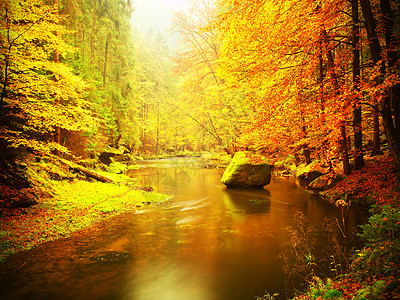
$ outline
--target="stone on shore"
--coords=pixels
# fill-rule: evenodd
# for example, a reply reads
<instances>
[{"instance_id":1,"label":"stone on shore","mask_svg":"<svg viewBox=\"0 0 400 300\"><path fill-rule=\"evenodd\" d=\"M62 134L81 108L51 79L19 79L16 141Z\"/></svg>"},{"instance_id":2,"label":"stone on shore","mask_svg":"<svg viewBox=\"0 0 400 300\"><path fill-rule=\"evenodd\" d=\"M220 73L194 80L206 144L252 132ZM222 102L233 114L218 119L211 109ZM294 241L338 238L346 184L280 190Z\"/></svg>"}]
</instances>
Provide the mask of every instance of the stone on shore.
<instances>
[{"instance_id":1,"label":"stone on shore","mask_svg":"<svg viewBox=\"0 0 400 300\"><path fill-rule=\"evenodd\" d=\"M309 184L309 188L316 190L323 191L327 190L332 188L342 180L343 180L343 176L334 174L326 174L319 177L314 180Z\"/></svg>"},{"instance_id":2,"label":"stone on shore","mask_svg":"<svg viewBox=\"0 0 400 300\"><path fill-rule=\"evenodd\" d=\"M234 156L232 160L226 169L220 181L229 188L261 188L266 185L270 183L271 177L271 168L265 161L261 156L253 154L249 152L237 152Z\"/></svg>"}]
</instances>

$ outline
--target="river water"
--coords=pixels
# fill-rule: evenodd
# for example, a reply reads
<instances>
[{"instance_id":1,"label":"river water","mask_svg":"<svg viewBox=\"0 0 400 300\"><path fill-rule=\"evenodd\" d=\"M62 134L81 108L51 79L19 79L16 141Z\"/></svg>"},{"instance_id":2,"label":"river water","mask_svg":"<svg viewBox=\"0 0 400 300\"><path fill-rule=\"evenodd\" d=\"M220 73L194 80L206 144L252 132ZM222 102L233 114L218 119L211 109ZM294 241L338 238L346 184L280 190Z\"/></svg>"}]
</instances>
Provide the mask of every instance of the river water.
<instances>
[{"instance_id":1,"label":"river water","mask_svg":"<svg viewBox=\"0 0 400 300\"><path fill-rule=\"evenodd\" d=\"M294 217L299 210L308 218L310 225L315 226L314 234L321 254L327 242L322 224L326 217L339 218L341 214L335 207L313 194L307 192L295 179L274 177L269 185L260 190L226 189L219 181L224 170L200 168L202 161L182 158L169 160L141 162L139 170L131 170L129 175L138 179L140 184L153 187L155 191L172 195L172 199L165 203L151 206L137 213L129 213L109 219L64 239L45 244L31 251L13 256L4 264L0 265L0 299L101 299L164 300L243 300L264 295L265 291L281 294L276 299L287 299L290 290L281 255L287 245L289 237L286 227L294 225ZM365 211L352 207L347 220L347 229L349 233L366 219Z\"/></svg>"}]
</instances>

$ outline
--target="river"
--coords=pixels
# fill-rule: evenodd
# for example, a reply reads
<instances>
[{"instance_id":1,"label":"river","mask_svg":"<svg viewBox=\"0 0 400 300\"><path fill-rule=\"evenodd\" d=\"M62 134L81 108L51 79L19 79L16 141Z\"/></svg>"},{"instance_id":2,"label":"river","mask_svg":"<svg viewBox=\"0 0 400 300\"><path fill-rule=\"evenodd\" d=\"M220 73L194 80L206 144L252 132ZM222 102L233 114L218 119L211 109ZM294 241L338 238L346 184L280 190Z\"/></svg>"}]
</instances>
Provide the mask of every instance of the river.
<instances>
[{"instance_id":1,"label":"river","mask_svg":"<svg viewBox=\"0 0 400 300\"><path fill-rule=\"evenodd\" d=\"M283 270L282 254L290 238L286 227L294 225L294 217L299 210L308 218L317 242L317 252L323 253L327 245L326 234L322 229L325 218L341 218L338 209L318 196L308 192L293 178L272 177L271 184L260 190L226 189L219 181L224 170L201 168L202 160L181 158L168 160L141 162L139 170L131 170L129 175L138 179L139 184L153 187L156 192L166 193L173 196L168 202L147 207L139 212L120 215L106 220L67 238L44 244L33 250L13 256L4 264L0 266L8 278L0 278L1 299L75 299L188 300L245 300L264 295L264 291L281 294L276 299L286 299L290 294L290 285ZM351 232L367 219L365 211L359 208L351 207L347 222L347 231Z\"/></svg>"}]
</instances>

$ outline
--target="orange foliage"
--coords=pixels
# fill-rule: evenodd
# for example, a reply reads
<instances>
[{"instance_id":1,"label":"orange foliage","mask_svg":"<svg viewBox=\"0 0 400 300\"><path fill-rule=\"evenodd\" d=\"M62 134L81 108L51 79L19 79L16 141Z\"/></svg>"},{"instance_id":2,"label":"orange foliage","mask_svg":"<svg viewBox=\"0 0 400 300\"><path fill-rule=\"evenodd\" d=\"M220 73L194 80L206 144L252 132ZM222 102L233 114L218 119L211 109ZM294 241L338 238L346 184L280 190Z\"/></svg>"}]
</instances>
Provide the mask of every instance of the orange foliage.
<instances>
[{"instance_id":1,"label":"orange foliage","mask_svg":"<svg viewBox=\"0 0 400 300\"><path fill-rule=\"evenodd\" d=\"M219 16L218 27L223 34L218 73L228 88L243 93L254 108L254 112L251 125L242 139L244 146L270 153L277 152L284 154L296 152L305 145L312 148L325 158L330 158L342 155L346 148L339 143L346 140L346 131L354 134L354 129L350 126L353 121L353 109L363 104L374 105L373 99L378 93L382 94L396 83L397 75L391 74L378 84L376 78L381 75L379 65L371 67L364 57L363 78L353 78L352 73L353 46L351 42L353 21L350 2L345 0L305 1L219 0L224 12ZM366 30L361 30L361 41L366 41Z\"/></svg>"},{"instance_id":2,"label":"orange foliage","mask_svg":"<svg viewBox=\"0 0 400 300\"><path fill-rule=\"evenodd\" d=\"M339 195L350 194L352 199L360 199L368 197L373 197L379 205L383 205L388 204L394 207L400 207L400 192L395 188L397 185L396 181L397 173L392 159L385 156L375 158L373 161L367 162L361 170L355 171L336 186L333 190L327 193L341 194Z\"/></svg>"},{"instance_id":3,"label":"orange foliage","mask_svg":"<svg viewBox=\"0 0 400 300\"><path fill-rule=\"evenodd\" d=\"M345 34L347 22L341 11L346 10L346 1L325 1L319 5L314 1L287 1L278 3L271 1L227 1L221 3L230 9L220 17L220 28L224 33L220 73L230 88L242 89L255 108L254 121L252 131L263 137L263 141L257 148L274 145L283 148L296 148L306 143L317 148L321 148L321 141L327 142L332 153L324 153L329 156L337 154L339 135L339 125L350 118L352 95L348 77L342 70L349 60L350 50L343 47L343 51L335 53L335 73L340 84L338 92L331 74L325 70L324 83L318 82L318 68L321 57L332 51L340 36ZM327 41L322 42L321 31L327 32ZM265 141L270 141L266 146Z\"/></svg>"}]
</instances>

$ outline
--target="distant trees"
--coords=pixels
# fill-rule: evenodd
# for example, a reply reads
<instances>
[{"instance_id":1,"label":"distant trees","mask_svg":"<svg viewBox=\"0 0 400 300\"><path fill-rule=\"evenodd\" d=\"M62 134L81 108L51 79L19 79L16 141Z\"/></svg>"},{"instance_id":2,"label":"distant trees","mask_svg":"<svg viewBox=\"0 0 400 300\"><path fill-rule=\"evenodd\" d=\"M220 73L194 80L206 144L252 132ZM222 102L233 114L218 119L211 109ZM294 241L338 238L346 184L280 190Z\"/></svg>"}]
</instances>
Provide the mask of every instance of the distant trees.
<instances>
[{"instance_id":1,"label":"distant trees","mask_svg":"<svg viewBox=\"0 0 400 300\"><path fill-rule=\"evenodd\" d=\"M398 170L400 170L400 87L398 54L399 48L399 7L388 0L380 0L378 8L373 12L370 1L368 0L360 0L362 14L364 18L371 58L373 65L373 80L368 93L377 100L375 109L379 111L382 117L386 138L390 149Z\"/></svg>"},{"instance_id":2,"label":"distant trees","mask_svg":"<svg viewBox=\"0 0 400 300\"><path fill-rule=\"evenodd\" d=\"M181 35L181 46L175 58L176 65L175 72L181 77L180 90L180 108L186 113L182 114L202 136L195 135L203 141L203 148L212 145L231 152L233 148L237 146L238 138L241 132L243 123L247 122L248 111L242 95L225 90L225 85L222 78L218 75L221 41L221 35L216 26L216 22L219 8L214 0L198 0L193 2L186 12L175 13L174 23L176 31Z\"/></svg>"},{"instance_id":3,"label":"distant trees","mask_svg":"<svg viewBox=\"0 0 400 300\"><path fill-rule=\"evenodd\" d=\"M85 0L78 2L67 0L60 0L61 4L61 12L68 15L65 25L75 32L67 38L79 50L72 56L68 57L68 62L80 76L90 83L90 88L85 95L86 99L92 103L91 109L99 121L99 126L89 128L78 137L74 136L75 144L77 137L85 147L85 152L94 155L109 147L117 148L122 145L131 150L139 145L139 131L137 127L136 101L134 88L136 83L135 72L135 55L134 44L130 22L132 7L131 1L119 0L106 1L92 0ZM72 143L71 147L75 147Z\"/></svg>"}]
</instances>

